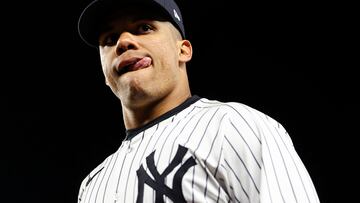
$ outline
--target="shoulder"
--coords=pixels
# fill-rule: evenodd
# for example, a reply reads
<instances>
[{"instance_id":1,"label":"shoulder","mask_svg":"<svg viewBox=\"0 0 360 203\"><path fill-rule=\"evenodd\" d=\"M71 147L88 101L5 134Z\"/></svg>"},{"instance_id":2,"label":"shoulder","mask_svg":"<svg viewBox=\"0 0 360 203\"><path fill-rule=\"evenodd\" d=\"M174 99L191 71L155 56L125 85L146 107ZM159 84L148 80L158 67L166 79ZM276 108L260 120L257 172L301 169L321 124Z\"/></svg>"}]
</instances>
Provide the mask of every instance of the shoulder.
<instances>
[{"instance_id":1,"label":"shoulder","mask_svg":"<svg viewBox=\"0 0 360 203\"><path fill-rule=\"evenodd\" d=\"M217 100L213 100L205 98L201 98L196 104L198 107L203 108L219 108L223 111L227 112L228 113L233 113L239 115L245 115L258 113L263 114L263 113L245 104L238 102L225 102Z\"/></svg>"},{"instance_id":2,"label":"shoulder","mask_svg":"<svg viewBox=\"0 0 360 203\"><path fill-rule=\"evenodd\" d=\"M266 120L268 116L260 111L240 102L226 102L215 100L211 100L206 98L202 98L195 104L200 108L213 109L217 109L220 115L225 115L227 119L234 120L239 120L239 119L247 122L252 126L259 122Z\"/></svg>"},{"instance_id":3,"label":"shoulder","mask_svg":"<svg viewBox=\"0 0 360 203\"><path fill-rule=\"evenodd\" d=\"M249 110L249 109L253 109L246 105L238 102L225 102L217 100L212 100L205 98L201 98L196 104L196 106L200 108L213 109L219 109L221 113L222 112L232 114L236 114L240 115L247 114Z\"/></svg>"},{"instance_id":4,"label":"shoulder","mask_svg":"<svg viewBox=\"0 0 360 203\"><path fill-rule=\"evenodd\" d=\"M198 107L213 109L218 109L218 114L222 117L221 124L225 130L231 128L236 130L240 134L255 134L257 138L261 140L263 136L268 136L271 132L273 135L275 131L276 132L282 134L286 134L286 137L288 137L287 133L285 129L282 124L267 114L246 104L239 102L224 102L216 100L212 100L205 98L201 98L197 103ZM292 141L288 138L285 138L288 139L290 143Z\"/></svg>"}]
</instances>

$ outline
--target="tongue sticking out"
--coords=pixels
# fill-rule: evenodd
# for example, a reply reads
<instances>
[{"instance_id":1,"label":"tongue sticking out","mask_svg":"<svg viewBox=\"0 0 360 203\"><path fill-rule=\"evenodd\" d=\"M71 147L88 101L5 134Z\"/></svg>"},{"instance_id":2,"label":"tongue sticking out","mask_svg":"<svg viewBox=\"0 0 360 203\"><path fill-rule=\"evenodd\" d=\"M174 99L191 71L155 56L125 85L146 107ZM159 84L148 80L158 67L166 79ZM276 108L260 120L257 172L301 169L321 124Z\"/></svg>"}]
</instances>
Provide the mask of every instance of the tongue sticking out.
<instances>
[{"instance_id":1,"label":"tongue sticking out","mask_svg":"<svg viewBox=\"0 0 360 203\"><path fill-rule=\"evenodd\" d=\"M132 65L131 70L134 71L148 67L151 63L152 61L150 57L145 57L143 58L135 63L135 64Z\"/></svg>"}]
</instances>

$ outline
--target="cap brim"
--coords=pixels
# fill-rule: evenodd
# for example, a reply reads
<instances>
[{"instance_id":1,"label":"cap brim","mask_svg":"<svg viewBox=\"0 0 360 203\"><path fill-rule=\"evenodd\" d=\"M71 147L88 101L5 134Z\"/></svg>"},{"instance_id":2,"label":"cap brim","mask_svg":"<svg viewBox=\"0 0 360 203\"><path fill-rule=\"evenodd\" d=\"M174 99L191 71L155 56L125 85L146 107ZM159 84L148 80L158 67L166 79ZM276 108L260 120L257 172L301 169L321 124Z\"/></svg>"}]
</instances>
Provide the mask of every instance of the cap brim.
<instances>
[{"instance_id":1,"label":"cap brim","mask_svg":"<svg viewBox=\"0 0 360 203\"><path fill-rule=\"evenodd\" d=\"M81 14L79 18L78 25L78 31L80 36L85 43L93 47L98 48L98 38L100 33L100 29L105 18L107 16L113 12L129 5L140 4L138 3L152 5L157 7L164 11L166 10L155 0L114 0L95 0L86 7ZM170 18L171 21L171 16Z\"/></svg>"},{"instance_id":2,"label":"cap brim","mask_svg":"<svg viewBox=\"0 0 360 203\"><path fill-rule=\"evenodd\" d=\"M89 45L93 47L98 47L97 45L98 43L99 27L103 21L104 17L106 16L110 9L114 9L114 4L117 1L113 1L109 0L111 1L94 1L91 3L84 9L79 18L78 25L78 31L81 38Z\"/></svg>"}]
</instances>

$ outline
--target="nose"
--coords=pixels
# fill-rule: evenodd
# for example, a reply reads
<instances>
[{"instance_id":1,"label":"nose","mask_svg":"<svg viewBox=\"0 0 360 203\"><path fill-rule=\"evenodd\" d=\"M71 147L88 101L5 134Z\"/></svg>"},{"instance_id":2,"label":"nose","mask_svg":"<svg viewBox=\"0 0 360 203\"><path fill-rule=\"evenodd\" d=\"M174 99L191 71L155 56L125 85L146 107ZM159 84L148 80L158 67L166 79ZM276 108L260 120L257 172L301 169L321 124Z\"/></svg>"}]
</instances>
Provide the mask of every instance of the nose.
<instances>
[{"instance_id":1,"label":"nose","mask_svg":"<svg viewBox=\"0 0 360 203\"><path fill-rule=\"evenodd\" d=\"M138 46L135 40L133 35L129 32L123 32L119 37L117 42L116 53L118 55L120 55L126 51L132 49L137 49L138 47Z\"/></svg>"}]
</instances>

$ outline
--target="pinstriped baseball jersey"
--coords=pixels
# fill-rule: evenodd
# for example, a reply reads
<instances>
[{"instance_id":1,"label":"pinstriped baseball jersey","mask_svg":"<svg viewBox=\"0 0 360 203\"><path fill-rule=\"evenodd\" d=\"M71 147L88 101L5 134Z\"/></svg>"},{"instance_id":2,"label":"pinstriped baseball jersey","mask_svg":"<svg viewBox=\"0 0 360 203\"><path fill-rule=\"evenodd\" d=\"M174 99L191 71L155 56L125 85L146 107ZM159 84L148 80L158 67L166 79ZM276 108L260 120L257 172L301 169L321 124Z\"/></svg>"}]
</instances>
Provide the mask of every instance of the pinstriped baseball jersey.
<instances>
[{"instance_id":1,"label":"pinstriped baseball jersey","mask_svg":"<svg viewBox=\"0 0 360 203\"><path fill-rule=\"evenodd\" d=\"M124 203L163 202L264 202L280 203L284 202L315 203L320 202L310 176L294 148L291 139L282 125L268 116L244 104L232 102L226 103L193 96L179 106L144 126L140 128L127 131L127 136L117 151L108 157L85 178L81 185L78 198L78 203L111 203L120 202Z\"/></svg>"}]
</instances>

